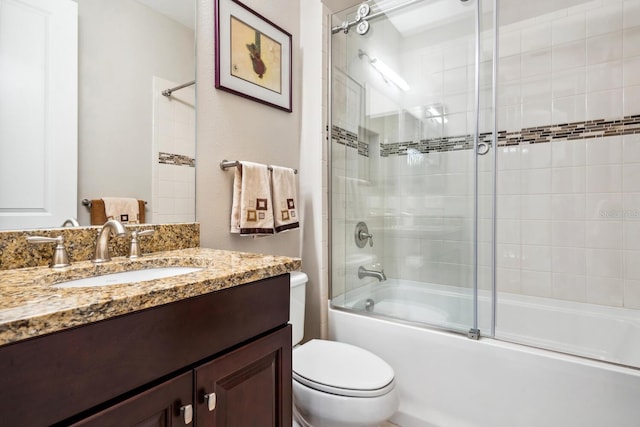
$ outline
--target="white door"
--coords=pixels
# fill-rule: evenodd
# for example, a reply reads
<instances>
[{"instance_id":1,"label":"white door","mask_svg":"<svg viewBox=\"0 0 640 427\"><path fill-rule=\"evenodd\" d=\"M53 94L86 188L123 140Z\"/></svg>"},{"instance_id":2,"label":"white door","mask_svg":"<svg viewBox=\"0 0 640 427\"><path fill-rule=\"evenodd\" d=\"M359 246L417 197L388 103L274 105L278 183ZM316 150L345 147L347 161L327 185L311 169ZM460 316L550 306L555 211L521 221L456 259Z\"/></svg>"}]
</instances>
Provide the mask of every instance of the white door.
<instances>
[{"instance_id":1,"label":"white door","mask_svg":"<svg viewBox=\"0 0 640 427\"><path fill-rule=\"evenodd\" d=\"M0 230L60 226L66 218L77 217L77 3L71 0L0 0Z\"/></svg>"}]
</instances>

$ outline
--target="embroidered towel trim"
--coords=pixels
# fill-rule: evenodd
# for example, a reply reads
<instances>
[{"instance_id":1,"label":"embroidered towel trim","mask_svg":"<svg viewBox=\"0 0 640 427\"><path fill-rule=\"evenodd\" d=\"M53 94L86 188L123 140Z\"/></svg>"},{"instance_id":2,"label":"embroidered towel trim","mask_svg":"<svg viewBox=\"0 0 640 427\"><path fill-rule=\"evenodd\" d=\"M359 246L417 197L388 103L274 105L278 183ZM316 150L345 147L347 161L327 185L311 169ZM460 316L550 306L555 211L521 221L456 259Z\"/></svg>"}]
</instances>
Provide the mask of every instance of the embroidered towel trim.
<instances>
[{"instance_id":1,"label":"embroidered towel trim","mask_svg":"<svg viewBox=\"0 0 640 427\"><path fill-rule=\"evenodd\" d=\"M235 169L231 219L231 232L245 236L274 235L274 223L272 207L269 173L266 165L248 162L241 162Z\"/></svg>"},{"instance_id":2,"label":"embroidered towel trim","mask_svg":"<svg viewBox=\"0 0 640 427\"><path fill-rule=\"evenodd\" d=\"M133 198L109 197L104 197L102 198L105 208L105 213L107 220L111 219L115 219L125 224L138 224L140 219L139 212L139 203L137 199Z\"/></svg>"},{"instance_id":3,"label":"embroidered towel trim","mask_svg":"<svg viewBox=\"0 0 640 427\"><path fill-rule=\"evenodd\" d=\"M272 182L273 210L275 229L277 233L297 228L299 228L299 221L297 207L295 172L293 169L276 166L272 166L272 172L271 176Z\"/></svg>"}]
</instances>

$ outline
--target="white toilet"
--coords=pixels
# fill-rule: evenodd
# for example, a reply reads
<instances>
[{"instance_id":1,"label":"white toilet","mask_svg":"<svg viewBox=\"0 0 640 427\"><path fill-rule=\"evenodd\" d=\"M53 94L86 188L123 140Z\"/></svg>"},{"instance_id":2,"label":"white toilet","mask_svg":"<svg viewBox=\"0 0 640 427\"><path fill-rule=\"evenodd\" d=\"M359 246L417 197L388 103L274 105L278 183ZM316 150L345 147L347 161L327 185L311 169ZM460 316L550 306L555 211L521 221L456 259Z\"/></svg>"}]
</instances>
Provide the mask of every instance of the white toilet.
<instances>
[{"instance_id":1,"label":"white toilet","mask_svg":"<svg viewBox=\"0 0 640 427\"><path fill-rule=\"evenodd\" d=\"M295 346L302 341L304 330L305 287L308 279L307 274L300 272L291 272L291 295L290 322L293 327L293 385L294 420L293 426L312 427L375 427L392 416L398 408L398 397L395 388L394 371L385 361L367 350L344 343L315 339L299 346Z\"/></svg>"}]
</instances>

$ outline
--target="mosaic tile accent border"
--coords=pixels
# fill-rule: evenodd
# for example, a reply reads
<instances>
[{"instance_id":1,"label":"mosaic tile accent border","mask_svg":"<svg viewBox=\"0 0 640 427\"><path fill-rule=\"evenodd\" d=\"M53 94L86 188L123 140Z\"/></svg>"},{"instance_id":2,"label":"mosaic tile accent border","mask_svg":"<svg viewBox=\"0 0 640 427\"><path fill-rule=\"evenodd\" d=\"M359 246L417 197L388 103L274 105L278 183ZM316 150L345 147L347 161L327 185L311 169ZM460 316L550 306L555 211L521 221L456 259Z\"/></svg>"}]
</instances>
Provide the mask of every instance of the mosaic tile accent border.
<instances>
[{"instance_id":1,"label":"mosaic tile accent border","mask_svg":"<svg viewBox=\"0 0 640 427\"><path fill-rule=\"evenodd\" d=\"M390 155L405 155L409 154L414 150L420 153L456 151L463 150L472 149L474 144L474 139L472 135L457 136L429 139L423 139L418 142L410 141L382 144L380 153L381 157L387 157ZM491 145L492 141L492 133L482 133L480 136L480 141L485 142Z\"/></svg>"},{"instance_id":2,"label":"mosaic tile accent border","mask_svg":"<svg viewBox=\"0 0 640 427\"><path fill-rule=\"evenodd\" d=\"M169 153L159 152L159 156L158 161L161 164L167 164L171 165L182 166L195 167L195 158L190 158L192 157L182 155Z\"/></svg>"},{"instance_id":3,"label":"mosaic tile accent border","mask_svg":"<svg viewBox=\"0 0 640 427\"><path fill-rule=\"evenodd\" d=\"M551 141L587 139L602 137L627 135L630 134L640 134L640 115L632 115L616 120L606 120L602 119L546 126L527 128L512 132L502 131L498 131L498 146L503 146L523 144L553 142Z\"/></svg>"},{"instance_id":4,"label":"mosaic tile accent border","mask_svg":"<svg viewBox=\"0 0 640 427\"><path fill-rule=\"evenodd\" d=\"M348 147L358 149L358 154L369 158L369 147L367 143L363 141L358 141L358 135L354 133L344 129L337 126L332 126L332 130L331 135L332 140L340 144Z\"/></svg>"},{"instance_id":5,"label":"mosaic tile accent border","mask_svg":"<svg viewBox=\"0 0 640 427\"><path fill-rule=\"evenodd\" d=\"M608 120L602 119L527 128L516 131L508 131L504 130L498 132L498 146L509 146L522 144L545 143L557 141L566 141L627 135L632 134L640 134L640 115L633 115L614 120ZM414 151L421 153L455 151L473 149L473 135L462 135L456 136L381 144L380 157L386 157L393 155L406 155ZM352 148L357 148L360 155L369 156L367 144L357 140L358 135L333 125L332 132L332 140ZM492 145L492 133L480 133L480 141Z\"/></svg>"}]
</instances>

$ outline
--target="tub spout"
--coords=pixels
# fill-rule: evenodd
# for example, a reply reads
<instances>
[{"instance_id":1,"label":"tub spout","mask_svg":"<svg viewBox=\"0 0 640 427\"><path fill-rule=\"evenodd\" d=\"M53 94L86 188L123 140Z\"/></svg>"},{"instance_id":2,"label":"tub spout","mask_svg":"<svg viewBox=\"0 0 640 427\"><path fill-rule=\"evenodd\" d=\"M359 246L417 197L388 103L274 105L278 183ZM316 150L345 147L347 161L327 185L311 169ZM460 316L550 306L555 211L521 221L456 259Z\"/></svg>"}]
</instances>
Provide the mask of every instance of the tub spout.
<instances>
[{"instance_id":1,"label":"tub spout","mask_svg":"<svg viewBox=\"0 0 640 427\"><path fill-rule=\"evenodd\" d=\"M377 278L381 283L381 281L385 281L387 278L384 272L384 270L370 270L366 269L362 266L360 266L358 270L358 278L361 279L365 277L372 277Z\"/></svg>"}]
</instances>

